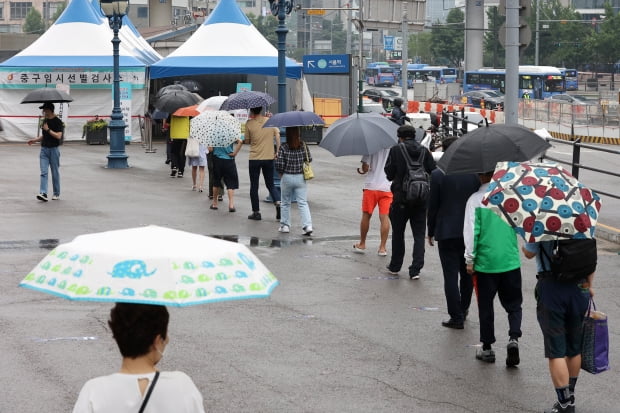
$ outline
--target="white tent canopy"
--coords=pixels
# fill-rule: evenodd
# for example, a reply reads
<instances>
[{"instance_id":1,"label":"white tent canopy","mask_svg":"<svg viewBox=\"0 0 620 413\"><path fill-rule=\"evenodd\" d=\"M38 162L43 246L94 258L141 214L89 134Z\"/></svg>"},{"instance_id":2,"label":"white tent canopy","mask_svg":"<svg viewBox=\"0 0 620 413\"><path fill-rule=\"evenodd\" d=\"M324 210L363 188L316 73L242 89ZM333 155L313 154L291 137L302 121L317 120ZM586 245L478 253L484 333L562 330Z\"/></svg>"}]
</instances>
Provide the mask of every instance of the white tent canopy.
<instances>
[{"instance_id":1,"label":"white tent canopy","mask_svg":"<svg viewBox=\"0 0 620 413\"><path fill-rule=\"evenodd\" d=\"M152 65L150 75L152 79L168 77L207 74L253 74L277 76L278 72L278 51L251 23L234 0L221 0L208 18L192 36L167 57ZM301 78L302 66L289 58L286 58L286 78Z\"/></svg>"},{"instance_id":2,"label":"white tent canopy","mask_svg":"<svg viewBox=\"0 0 620 413\"><path fill-rule=\"evenodd\" d=\"M101 11L93 6L90 0L72 0L59 18L43 35L27 48L0 64L0 120L1 124L0 141L25 141L36 134L40 111L35 104L23 105L19 103L29 90L44 87L57 87L68 90L74 101L63 108L63 119L66 125L65 140L79 140L82 136L82 128L86 120L95 116L106 117L112 112L113 58L112 41L113 33ZM161 58L150 46L146 47L129 19L124 17L126 29L120 33L121 43L119 54L123 108L131 118L130 136L132 140L140 140L139 118L145 111L145 101L146 67Z\"/></svg>"}]
</instances>

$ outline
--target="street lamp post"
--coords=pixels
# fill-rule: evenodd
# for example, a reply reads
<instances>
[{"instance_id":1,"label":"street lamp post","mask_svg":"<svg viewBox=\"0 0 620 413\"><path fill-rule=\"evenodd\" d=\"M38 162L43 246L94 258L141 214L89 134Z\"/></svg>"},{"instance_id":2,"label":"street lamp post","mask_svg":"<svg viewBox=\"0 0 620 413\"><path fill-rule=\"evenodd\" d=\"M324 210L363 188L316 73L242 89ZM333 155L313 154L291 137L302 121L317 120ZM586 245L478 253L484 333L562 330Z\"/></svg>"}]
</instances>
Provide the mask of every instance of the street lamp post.
<instances>
[{"instance_id":1,"label":"street lamp post","mask_svg":"<svg viewBox=\"0 0 620 413\"><path fill-rule=\"evenodd\" d=\"M129 4L129 0L100 0L101 8L104 14L109 20L110 27L113 31L114 35L112 40L113 48L113 108L109 125L110 133L110 149L107 167L111 169L115 169L128 168L127 155L125 151L125 124L120 106L119 46L121 41L118 36L119 31L122 25L122 18L127 12Z\"/></svg>"},{"instance_id":2,"label":"street lamp post","mask_svg":"<svg viewBox=\"0 0 620 413\"><path fill-rule=\"evenodd\" d=\"M293 8L293 0L269 0L272 14L278 18L278 28L275 30L278 38L278 112L282 113L286 111L286 64L285 60L286 46L286 37L288 30L285 24L286 15L290 14Z\"/></svg>"}]
</instances>

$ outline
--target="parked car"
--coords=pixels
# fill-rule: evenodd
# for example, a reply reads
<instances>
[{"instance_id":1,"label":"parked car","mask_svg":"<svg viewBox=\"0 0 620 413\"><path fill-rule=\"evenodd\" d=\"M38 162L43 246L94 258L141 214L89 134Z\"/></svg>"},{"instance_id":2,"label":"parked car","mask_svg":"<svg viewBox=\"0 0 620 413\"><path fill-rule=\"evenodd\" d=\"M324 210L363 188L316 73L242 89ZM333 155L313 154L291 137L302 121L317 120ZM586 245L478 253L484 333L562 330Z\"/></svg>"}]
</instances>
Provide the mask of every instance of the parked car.
<instances>
[{"instance_id":1,"label":"parked car","mask_svg":"<svg viewBox=\"0 0 620 413\"><path fill-rule=\"evenodd\" d=\"M395 98L400 96L399 92L389 89L367 89L363 91L362 96L368 97L370 99L376 102L378 102L382 100L386 100L391 101Z\"/></svg>"},{"instance_id":2,"label":"parked car","mask_svg":"<svg viewBox=\"0 0 620 413\"><path fill-rule=\"evenodd\" d=\"M562 94L558 94L552 96L546 99L556 102L565 103L570 103L576 105L595 105L598 103L596 100L590 99L582 95Z\"/></svg>"},{"instance_id":3,"label":"parked car","mask_svg":"<svg viewBox=\"0 0 620 413\"><path fill-rule=\"evenodd\" d=\"M381 103L373 101L368 99L364 99L362 106L362 112L360 113L368 113L373 112L381 114L385 116L390 114L390 111L386 110L386 106L383 102Z\"/></svg>"},{"instance_id":4,"label":"parked car","mask_svg":"<svg viewBox=\"0 0 620 413\"><path fill-rule=\"evenodd\" d=\"M463 93L461 96L461 103L464 103L467 99L467 104L471 105L476 108L495 109L499 106L504 107L504 95L500 92L493 90L488 90L482 89ZM485 102L483 107L482 102Z\"/></svg>"}]
</instances>

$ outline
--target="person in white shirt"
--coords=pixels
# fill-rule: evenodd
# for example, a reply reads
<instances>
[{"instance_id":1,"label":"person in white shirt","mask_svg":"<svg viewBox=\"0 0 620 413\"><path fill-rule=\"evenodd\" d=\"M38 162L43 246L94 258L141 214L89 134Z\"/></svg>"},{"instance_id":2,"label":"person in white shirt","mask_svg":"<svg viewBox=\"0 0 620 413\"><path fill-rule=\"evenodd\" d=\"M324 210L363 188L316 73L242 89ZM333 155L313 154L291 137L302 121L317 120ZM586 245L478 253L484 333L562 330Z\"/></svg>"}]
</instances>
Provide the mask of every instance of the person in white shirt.
<instances>
[{"instance_id":1,"label":"person in white shirt","mask_svg":"<svg viewBox=\"0 0 620 413\"><path fill-rule=\"evenodd\" d=\"M110 375L98 377L87 381L83 387L74 406L73 413L135 413L139 412L152 413L204 413L203 397L189 376L179 371L159 372L155 366L161 360L169 340L167 333L169 314L165 306L140 304L117 303L112 310L108 323L123 358L120 371Z\"/></svg>"},{"instance_id":2,"label":"person in white shirt","mask_svg":"<svg viewBox=\"0 0 620 413\"><path fill-rule=\"evenodd\" d=\"M363 189L362 208L362 217L360 223L360 241L352 247L355 253L365 253L366 247L366 239L370 224L370 220L376 206L379 210L380 230L380 244L378 250L378 256L387 256L386 245L390 229L389 210L393 199L393 195L390 189L391 182L386 178L384 168L390 149L388 148L371 155L367 155L363 156L361 161L362 167L357 169L359 174L367 174Z\"/></svg>"}]
</instances>

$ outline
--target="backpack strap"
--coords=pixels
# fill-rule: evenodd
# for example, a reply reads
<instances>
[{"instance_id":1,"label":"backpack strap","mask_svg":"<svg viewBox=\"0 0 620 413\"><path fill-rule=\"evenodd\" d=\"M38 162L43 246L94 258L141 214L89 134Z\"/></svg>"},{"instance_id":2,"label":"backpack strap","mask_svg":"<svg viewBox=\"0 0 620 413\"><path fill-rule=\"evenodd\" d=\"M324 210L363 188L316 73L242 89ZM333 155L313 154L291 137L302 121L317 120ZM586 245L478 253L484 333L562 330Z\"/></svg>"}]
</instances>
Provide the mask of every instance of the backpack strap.
<instances>
[{"instance_id":1,"label":"backpack strap","mask_svg":"<svg viewBox=\"0 0 620 413\"><path fill-rule=\"evenodd\" d=\"M409 170L410 169L417 166L423 166L423 163L425 155L424 147L421 147L420 155L419 156L417 160L418 165L415 165L414 162L408 152L404 143L400 142L402 143L399 143L399 147L408 165Z\"/></svg>"}]
</instances>

